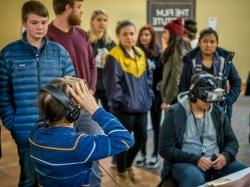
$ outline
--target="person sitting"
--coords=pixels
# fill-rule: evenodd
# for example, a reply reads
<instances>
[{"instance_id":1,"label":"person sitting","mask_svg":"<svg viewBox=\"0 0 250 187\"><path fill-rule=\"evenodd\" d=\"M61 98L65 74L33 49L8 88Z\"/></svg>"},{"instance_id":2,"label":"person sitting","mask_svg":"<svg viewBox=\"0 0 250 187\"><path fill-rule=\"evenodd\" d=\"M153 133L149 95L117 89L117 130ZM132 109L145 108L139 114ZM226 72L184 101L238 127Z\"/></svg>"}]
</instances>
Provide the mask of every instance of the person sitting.
<instances>
[{"instance_id":1,"label":"person sitting","mask_svg":"<svg viewBox=\"0 0 250 187\"><path fill-rule=\"evenodd\" d=\"M232 129L229 118L219 106L213 103L221 101L224 99L225 91L220 88L216 88L215 78L210 74L202 71L192 77L189 91L179 94L177 103L171 106L167 112L160 132L159 147L160 154L164 159L164 166L162 172L162 176L163 180L171 177L177 182L180 187L192 187L201 185L210 180L216 179L246 168L246 166L238 161L236 161L236 156L239 146L237 139Z\"/></svg>"},{"instance_id":2,"label":"person sitting","mask_svg":"<svg viewBox=\"0 0 250 187\"><path fill-rule=\"evenodd\" d=\"M38 174L38 181L40 185L44 187L51 186L69 186L73 187L84 186L89 186L91 181L91 170L92 162L106 157L115 155L121 152L126 151L134 144L134 140L130 134L114 116L107 112L102 108L98 106L86 84L82 79L70 77L72 78L59 78L52 81L46 86L40 90L39 97L39 106L42 117L42 122L37 125L31 132L30 141L31 150L30 155L35 165L36 170ZM80 113L80 108L83 108L92 114L92 119L96 121L104 131L105 135L90 135L78 132L73 127L73 122L76 121Z\"/></svg>"}]
</instances>

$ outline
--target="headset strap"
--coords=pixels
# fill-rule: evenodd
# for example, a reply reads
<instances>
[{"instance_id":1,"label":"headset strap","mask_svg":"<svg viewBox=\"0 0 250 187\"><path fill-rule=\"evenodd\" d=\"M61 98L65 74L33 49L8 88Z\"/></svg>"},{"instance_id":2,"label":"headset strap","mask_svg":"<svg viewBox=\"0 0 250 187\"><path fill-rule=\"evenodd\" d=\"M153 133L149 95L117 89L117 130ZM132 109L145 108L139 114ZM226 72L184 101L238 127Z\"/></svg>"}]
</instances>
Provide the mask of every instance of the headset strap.
<instances>
[{"instance_id":1,"label":"headset strap","mask_svg":"<svg viewBox=\"0 0 250 187\"><path fill-rule=\"evenodd\" d=\"M54 86L49 84L50 85L48 85L40 89L49 93L53 96L62 104L66 107L69 107L67 106L71 103L68 97L60 90Z\"/></svg>"}]
</instances>

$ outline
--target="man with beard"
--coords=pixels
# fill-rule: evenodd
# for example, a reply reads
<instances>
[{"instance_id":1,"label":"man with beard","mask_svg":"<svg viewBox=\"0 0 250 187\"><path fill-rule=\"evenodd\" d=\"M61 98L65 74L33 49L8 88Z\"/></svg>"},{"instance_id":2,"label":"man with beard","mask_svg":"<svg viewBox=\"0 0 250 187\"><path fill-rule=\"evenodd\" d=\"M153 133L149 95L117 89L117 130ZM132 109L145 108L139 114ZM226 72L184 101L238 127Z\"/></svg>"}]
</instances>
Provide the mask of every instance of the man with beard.
<instances>
[{"instance_id":1,"label":"man with beard","mask_svg":"<svg viewBox=\"0 0 250 187\"><path fill-rule=\"evenodd\" d=\"M82 4L83 0L53 0L53 8L56 15L55 19L49 26L47 37L51 40L57 42L63 46L69 53L72 59L75 69L77 76L78 77L86 80L88 84L90 90L93 95L95 91L96 81L96 68L94 56L91 45L88 41L86 32L79 27L81 22L82 8ZM87 134L103 134L103 132L96 122L91 119L90 113L85 110L82 110L79 118L74 125L77 130L83 132ZM100 172L98 166L96 162L94 162L92 170L92 174L91 187L95 186L100 186L101 181L100 176Z\"/></svg>"},{"instance_id":2,"label":"man with beard","mask_svg":"<svg viewBox=\"0 0 250 187\"><path fill-rule=\"evenodd\" d=\"M83 0L53 0L53 6L56 17L54 21L49 25L48 34L47 33L48 38L52 40L61 44L69 53L73 61L76 72L78 77L86 80L90 89L94 94L96 83L96 68L92 48L90 44L87 39L87 36L85 31L78 27L81 22L82 9L82 4Z\"/></svg>"}]
</instances>

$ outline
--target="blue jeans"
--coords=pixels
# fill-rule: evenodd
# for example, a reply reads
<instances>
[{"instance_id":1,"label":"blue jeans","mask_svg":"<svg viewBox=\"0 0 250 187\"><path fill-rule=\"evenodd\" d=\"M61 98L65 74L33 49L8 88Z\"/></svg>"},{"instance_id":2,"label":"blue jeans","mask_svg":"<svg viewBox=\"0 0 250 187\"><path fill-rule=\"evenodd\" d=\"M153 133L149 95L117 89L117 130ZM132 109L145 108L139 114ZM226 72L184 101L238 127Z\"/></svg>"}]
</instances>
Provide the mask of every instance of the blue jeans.
<instances>
[{"instance_id":1,"label":"blue jeans","mask_svg":"<svg viewBox=\"0 0 250 187\"><path fill-rule=\"evenodd\" d=\"M35 169L30 157L30 146L28 142L27 143L21 144L17 144L17 148L19 157L19 163L21 171L20 172L20 177L18 186L21 187L33 187L37 186L37 181Z\"/></svg>"},{"instance_id":2,"label":"blue jeans","mask_svg":"<svg viewBox=\"0 0 250 187\"><path fill-rule=\"evenodd\" d=\"M83 132L86 134L104 134L104 132L100 126L92 119L90 113L85 110L81 110L80 116L78 120L76 121L74 125L75 129L79 132ZM93 163L91 175L91 182L90 186L93 187L100 187L101 185L101 179L99 166L97 162L98 161L94 162Z\"/></svg>"},{"instance_id":3,"label":"blue jeans","mask_svg":"<svg viewBox=\"0 0 250 187\"><path fill-rule=\"evenodd\" d=\"M172 176L177 183L178 183L179 187L194 187L205 184L207 178L209 180L213 179L214 180L225 176L243 169L247 168L247 166L237 161L233 162L228 164L223 168L221 170L217 170L211 169L205 172L198 168L196 165L188 163L179 163L173 164L172 169Z\"/></svg>"}]
</instances>

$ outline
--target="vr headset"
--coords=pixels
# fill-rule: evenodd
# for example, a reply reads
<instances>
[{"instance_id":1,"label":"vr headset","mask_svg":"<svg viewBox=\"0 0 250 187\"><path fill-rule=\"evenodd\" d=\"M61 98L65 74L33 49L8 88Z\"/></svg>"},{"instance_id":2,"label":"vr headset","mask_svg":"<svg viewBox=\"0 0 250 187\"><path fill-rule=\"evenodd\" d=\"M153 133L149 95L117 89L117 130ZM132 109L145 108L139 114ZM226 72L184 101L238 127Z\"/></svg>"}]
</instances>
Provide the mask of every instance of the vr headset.
<instances>
[{"instance_id":1,"label":"vr headset","mask_svg":"<svg viewBox=\"0 0 250 187\"><path fill-rule=\"evenodd\" d=\"M220 102L225 100L225 93L224 89L218 88L217 88L214 90L209 91L203 88L200 89L199 88L197 93L195 93L196 97L197 98L198 98L205 102L209 103Z\"/></svg>"},{"instance_id":2,"label":"vr headset","mask_svg":"<svg viewBox=\"0 0 250 187\"><path fill-rule=\"evenodd\" d=\"M191 84L188 95L191 102L196 102L197 98L198 98L207 103L211 103L224 101L225 99L225 90L221 88L216 88L215 78L210 74L205 72L201 72L201 73L194 75L191 80Z\"/></svg>"}]
</instances>

